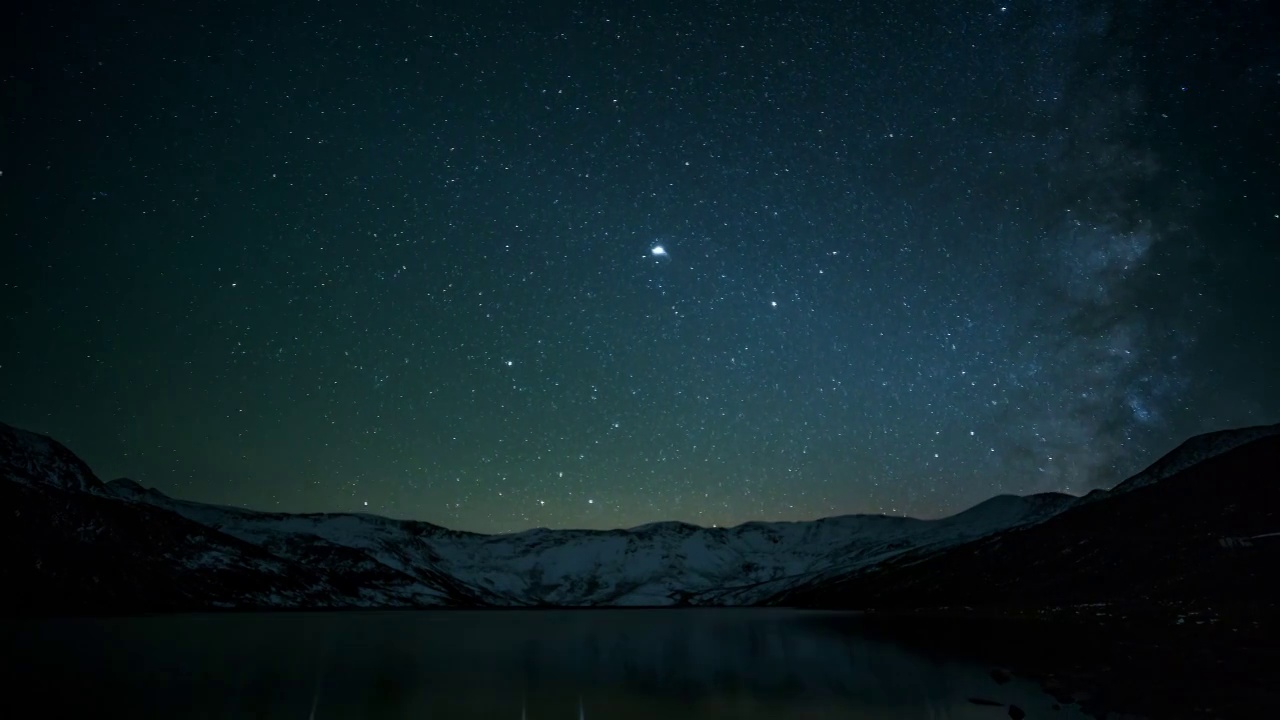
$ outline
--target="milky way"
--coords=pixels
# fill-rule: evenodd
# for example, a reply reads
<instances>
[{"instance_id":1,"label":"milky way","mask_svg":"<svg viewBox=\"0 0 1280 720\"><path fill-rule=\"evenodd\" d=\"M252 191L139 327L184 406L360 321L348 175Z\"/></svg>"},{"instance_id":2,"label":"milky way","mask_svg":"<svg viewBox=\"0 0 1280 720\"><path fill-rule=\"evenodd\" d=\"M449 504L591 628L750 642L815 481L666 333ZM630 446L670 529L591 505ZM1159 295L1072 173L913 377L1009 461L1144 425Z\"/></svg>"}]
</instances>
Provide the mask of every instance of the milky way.
<instances>
[{"instance_id":1,"label":"milky way","mask_svg":"<svg viewBox=\"0 0 1280 720\"><path fill-rule=\"evenodd\" d=\"M1280 271L1277 25L1257 8L1073 3L848 3L646 4L623 10L598 4L350 7L284 3L248 10L198 5L19 17L18 72L7 76L0 174L7 256L0 269L0 409L4 421L59 437L106 477L122 475L190 499L285 511L367 511L489 532L540 526L617 527L670 518L708 525L868 512L940 516L1002 492L1084 491L1122 479L1193 433L1280 420L1280 323L1272 290Z\"/></svg>"}]
</instances>

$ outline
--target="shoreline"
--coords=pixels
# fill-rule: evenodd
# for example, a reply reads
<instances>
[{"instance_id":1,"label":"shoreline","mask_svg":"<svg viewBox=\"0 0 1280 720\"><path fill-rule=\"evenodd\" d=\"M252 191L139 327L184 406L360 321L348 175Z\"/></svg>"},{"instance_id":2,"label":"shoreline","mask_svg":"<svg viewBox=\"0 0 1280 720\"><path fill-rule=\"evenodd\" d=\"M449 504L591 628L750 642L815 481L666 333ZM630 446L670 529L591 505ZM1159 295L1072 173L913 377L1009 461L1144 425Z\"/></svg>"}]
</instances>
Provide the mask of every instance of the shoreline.
<instances>
[{"instance_id":1,"label":"shoreline","mask_svg":"<svg viewBox=\"0 0 1280 720\"><path fill-rule=\"evenodd\" d=\"M973 659L991 667L993 675L1006 674L1035 681L1062 705L1076 704L1082 712L1101 719L1116 713L1152 718L1220 718L1272 716L1280 705L1280 637L1277 608L1269 605L1184 603L1126 604L1103 603L1052 608L963 608L871 610L847 629L874 636L883 635L923 651Z\"/></svg>"}]
</instances>

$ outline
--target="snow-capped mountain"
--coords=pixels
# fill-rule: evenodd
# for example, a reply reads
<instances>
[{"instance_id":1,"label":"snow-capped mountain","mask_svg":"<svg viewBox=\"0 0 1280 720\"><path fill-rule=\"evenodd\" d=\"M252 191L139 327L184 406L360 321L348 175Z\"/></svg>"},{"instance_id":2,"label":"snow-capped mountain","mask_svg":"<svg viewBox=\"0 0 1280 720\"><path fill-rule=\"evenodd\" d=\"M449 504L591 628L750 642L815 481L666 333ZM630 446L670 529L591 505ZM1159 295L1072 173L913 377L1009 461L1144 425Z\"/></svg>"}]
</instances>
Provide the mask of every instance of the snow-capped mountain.
<instances>
[{"instance_id":1,"label":"snow-capped mountain","mask_svg":"<svg viewBox=\"0 0 1280 720\"><path fill-rule=\"evenodd\" d=\"M122 500L153 505L286 558L313 560L319 549L338 548L357 551L376 563L417 578L426 571L455 579L473 596L496 605L621 606L691 604L751 604L790 582L806 581L827 571L846 570L893 556L908 549L939 548L1046 517L1068 506L1075 499L1067 495L999 496L954 517L930 521L875 515L854 515L807 522L775 523L753 522L729 528L705 528L673 521L611 531L537 529L513 534L490 535L456 532L425 523L401 521L363 514L270 514L176 500L124 480L106 484L106 491Z\"/></svg>"},{"instance_id":2,"label":"snow-capped mountain","mask_svg":"<svg viewBox=\"0 0 1280 720\"><path fill-rule=\"evenodd\" d=\"M30 607L51 603L63 609L192 609L210 607L327 607L745 605L760 603L792 589L850 575L889 561L930 557L949 548L1014 529L1038 524L1077 505L1081 499L1066 495L998 496L954 516L935 520L855 514L806 522L754 522L728 528L706 528L680 523L657 523L624 530L601 531L536 529L513 534L487 535L453 531L430 523L395 520L364 514L289 514L258 512L173 499L127 479L101 483L81 460L51 438L0 425L0 497L14 513L9 545L18 555L5 573L32 592L19 603ZM1199 459L1232 443L1218 440L1211 443L1190 442L1178 449ZM1161 461L1178 467L1177 451Z\"/></svg>"}]
</instances>

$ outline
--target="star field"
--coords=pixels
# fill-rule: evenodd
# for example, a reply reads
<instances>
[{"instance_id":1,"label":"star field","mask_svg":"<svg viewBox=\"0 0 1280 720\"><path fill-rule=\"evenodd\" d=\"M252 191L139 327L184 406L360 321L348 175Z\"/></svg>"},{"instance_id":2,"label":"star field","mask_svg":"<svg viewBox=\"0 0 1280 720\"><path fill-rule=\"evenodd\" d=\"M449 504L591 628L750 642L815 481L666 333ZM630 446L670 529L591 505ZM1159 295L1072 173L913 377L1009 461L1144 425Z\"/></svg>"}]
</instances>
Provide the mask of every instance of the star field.
<instances>
[{"instance_id":1,"label":"star field","mask_svg":"<svg viewBox=\"0 0 1280 720\"><path fill-rule=\"evenodd\" d=\"M56 436L107 478L124 475L182 498L283 511L365 511L487 532L546 527L617 527L670 519L707 525L868 512L939 516L1003 492L1084 491L1122 479L1193 433L1280 420L1280 165L1277 24L1258 2L1218 9L1058 0L1039 3L393 3L371 7L317 4L96 4L76 18L21 12L16 61L5 73L0 188L5 260L0 268L0 407L4 421Z\"/></svg>"}]
</instances>

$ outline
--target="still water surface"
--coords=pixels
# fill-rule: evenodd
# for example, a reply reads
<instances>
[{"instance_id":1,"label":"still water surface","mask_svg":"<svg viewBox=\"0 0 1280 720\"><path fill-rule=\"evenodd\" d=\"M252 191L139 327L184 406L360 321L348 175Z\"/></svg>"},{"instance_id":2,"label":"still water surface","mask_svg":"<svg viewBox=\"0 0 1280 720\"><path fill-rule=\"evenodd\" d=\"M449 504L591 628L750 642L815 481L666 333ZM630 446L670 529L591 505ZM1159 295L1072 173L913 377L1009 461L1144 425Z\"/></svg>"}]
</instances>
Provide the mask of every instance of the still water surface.
<instances>
[{"instance_id":1,"label":"still water surface","mask_svg":"<svg viewBox=\"0 0 1280 720\"><path fill-rule=\"evenodd\" d=\"M959 660L926 656L890 642L832 629L830 614L780 610L691 610L447 611L189 615L102 619L8 620L5 625L20 687L52 717L88 711L92 717L168 718L375 719L480 718L541 720L659 718L663 720L738 718L905 718L1002 720L1008 709L971 704L973 696L1020 706L1032 718L1069 716L1031 684L1018 680L997 686L985 667Z\"/></svg>"}]
</instances>

